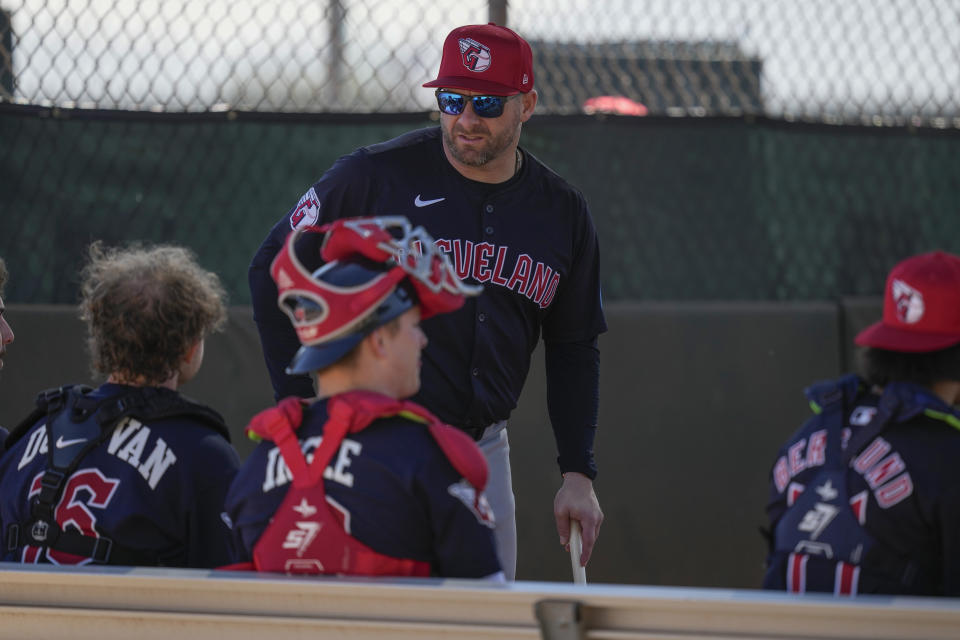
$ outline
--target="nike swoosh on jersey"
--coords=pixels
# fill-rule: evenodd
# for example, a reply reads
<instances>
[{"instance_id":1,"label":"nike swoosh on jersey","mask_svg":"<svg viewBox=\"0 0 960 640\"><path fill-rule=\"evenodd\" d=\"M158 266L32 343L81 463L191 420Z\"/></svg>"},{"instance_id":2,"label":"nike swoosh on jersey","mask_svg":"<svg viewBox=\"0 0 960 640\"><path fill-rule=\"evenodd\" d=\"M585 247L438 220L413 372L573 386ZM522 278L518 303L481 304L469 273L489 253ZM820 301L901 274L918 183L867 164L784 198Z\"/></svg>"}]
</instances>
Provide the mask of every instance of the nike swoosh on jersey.
<instances>
[{"instance_id":1,"label":"nike swoosh on jersey","mask_svg":"<svg viewBox=\"0 0 960 640\"><path fill-rule=\"evenodd\" d=\"M443 201L446 198L444 197L428 200L422 200L420 195L418 194L415 199L414 203L416 207L423 207Z\"/></svg>"},{"instance_id":2,"label":"nike swoosh on jersey","mask_svg":"<svg viewBox=\"0 0 960 640\"><path fill-rule=\"evenodd\" d=\"M64 448L69 446L87 441L87 438L81 438L75 439L65 440L61 434L58 438L55 444L56 448Z\"/></svg>"}]
</instances>

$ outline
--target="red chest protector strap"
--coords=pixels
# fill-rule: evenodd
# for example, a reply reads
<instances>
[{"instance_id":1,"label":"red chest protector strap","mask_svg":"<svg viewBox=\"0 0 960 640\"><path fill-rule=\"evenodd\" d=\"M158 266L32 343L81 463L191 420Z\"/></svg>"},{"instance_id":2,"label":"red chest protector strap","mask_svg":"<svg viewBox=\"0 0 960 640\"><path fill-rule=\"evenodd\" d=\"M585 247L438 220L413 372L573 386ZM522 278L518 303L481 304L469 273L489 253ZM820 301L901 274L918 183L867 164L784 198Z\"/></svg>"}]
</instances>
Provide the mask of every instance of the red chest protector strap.
<instances>
[{"instance_id":1,"label":"red chest protector strap","mask_svg":"<svg viewBox=\"0 0 960 640\"><path fill-rule=\"evenodd\" d=\"M265 410L254 417L245 431L250 438L270 440L278 446L292 474L294 486L303 488L315 485L320 479L330 460L347 434L361 431L378 418L399 415L418 422L423 422L454 468L480 493L485 489L488 477L486 461L471 438L461 431L443 423L430 412L416 403L393 399L378 393L365 391L353 391L335 396L328 401L329 419L325 426L321 444L315 452L312 463L308 466L300 447L295 431L301 425L303 408L309 401L300 398L290 397L282 399L276 407Z\"/></svg>"},{"instance_id":2,"label":"red chest protector strap","mask_svg":"<svg viewBox=\"0 0 960 640\"><path fill-rule=\"evenodd\" d=\"M292 475L292 486L270 524L254 548L254 565L259 570L299 573L341 573L355 575L429 575L429 564L420 561L394 558L375 552L347 534L343 527L343 516L330 508L325 495L323 473L347 434L359 432L378 418L396 415L424 423L455 469L475 488L477 502L486 485L488 472L485 459L471 438L462 432L441 422L427 410L411 402L396 400L373 392L355 391L333 397L328 402L328 420L324 427L322 440L308 464L295 433L301 423L305 400L285 397L278 405L255 416L246 430L248 436L270 440L276 444ZM321 539L317 535L325 528Z\"/></svg>"}]
</instances>

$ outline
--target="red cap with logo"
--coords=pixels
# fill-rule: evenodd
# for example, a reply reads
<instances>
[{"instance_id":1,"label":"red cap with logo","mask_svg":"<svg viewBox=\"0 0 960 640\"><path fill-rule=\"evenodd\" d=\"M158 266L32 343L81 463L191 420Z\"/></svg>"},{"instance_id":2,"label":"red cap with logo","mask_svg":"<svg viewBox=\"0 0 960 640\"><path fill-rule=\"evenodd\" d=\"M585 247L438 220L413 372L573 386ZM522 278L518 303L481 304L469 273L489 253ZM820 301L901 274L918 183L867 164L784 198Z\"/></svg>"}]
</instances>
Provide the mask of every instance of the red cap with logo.
<instances>
[{"instance_id":1,"label":"red cap with logo","mask_svg":"<svg viewBox=\"0 0 960 640\"><path fill-rule=\"evenodd\" d=\"M422 85L426 87L438 87L473 91L496 95L511 95L528 92L533 89L534 81L532 52L529 44L515 32L505 27L490 23L486 25L469 25L456 28L447 37L444 43L440 69L437 79Z\"/></svg>"},{"instance_id":2,"label":"red cap with logo","mask_svg":"<svg viewBox=\"0 0 960 640\"><path fill-rule=\"evenodd\" d=\"M960 257L941 251L936 251L909 258L897 264L887 278L884 300L883 319L860 332L855 339L856 344L897 352L920 353L944 349L960 343Z\"/></svg>"}]
</instances>

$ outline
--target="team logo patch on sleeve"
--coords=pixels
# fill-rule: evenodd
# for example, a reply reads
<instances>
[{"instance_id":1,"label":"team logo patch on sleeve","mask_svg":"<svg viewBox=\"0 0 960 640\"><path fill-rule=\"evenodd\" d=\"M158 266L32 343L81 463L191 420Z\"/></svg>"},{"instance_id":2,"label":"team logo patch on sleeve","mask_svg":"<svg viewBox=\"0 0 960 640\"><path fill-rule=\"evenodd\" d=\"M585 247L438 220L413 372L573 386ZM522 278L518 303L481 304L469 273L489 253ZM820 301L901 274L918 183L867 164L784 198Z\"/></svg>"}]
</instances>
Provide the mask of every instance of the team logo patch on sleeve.
<instances>
[{"instance_id":1,"label":"team logo patch on sleeve","mask_svg":"<svg viewBox=\"0 0 960 640\"><path fill-rule=\"evenodd\" d=\"M475 489L465 478L458 482L450 485L447 492L452 496L458 499L471 510L480 523L490 528L495 528L495 520L493 512L485 495L481 493L478 500Z\"/></svg>"},{"instance_id":2,"label":"team logo patch on sleeve","mask_svg":"<svg viewBox=\"0 0 960 640\"><path fill-rule=\"evenodd\" d=\"M319 199L314 188L312 186L306 194L302 196L290 217L290 224L292 229L296 229L307 226L315 225L319 219L319 212L320 206Z\"/></svg>"}]
</instances>

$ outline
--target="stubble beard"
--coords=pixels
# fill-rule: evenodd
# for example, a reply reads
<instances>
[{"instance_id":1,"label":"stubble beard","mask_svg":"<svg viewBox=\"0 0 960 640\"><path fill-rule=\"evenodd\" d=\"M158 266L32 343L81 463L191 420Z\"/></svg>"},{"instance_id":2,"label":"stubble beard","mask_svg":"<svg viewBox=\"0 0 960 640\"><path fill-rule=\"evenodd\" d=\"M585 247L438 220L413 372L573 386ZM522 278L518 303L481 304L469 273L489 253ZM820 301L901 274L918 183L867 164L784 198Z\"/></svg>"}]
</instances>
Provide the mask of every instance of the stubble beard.
<instances>
[{"instance_id":1,"label":"stubble beard","mask_svg":"<svg viewBox=\"0 0 960 640\"><path fill-rule=\"evenodd\" d=\"M515 138L517 127L507 127L499 134L493 137L488 137L483 148L468 148L458 145L455 135L463 134L470 135L474 134L489 135L489 131L482 129L476 129L469 131L461 127L450 128L442 126L442 136L446 147L455 160L467 166L482 167L511 147Z\"/></svg>"}]
</instances>

